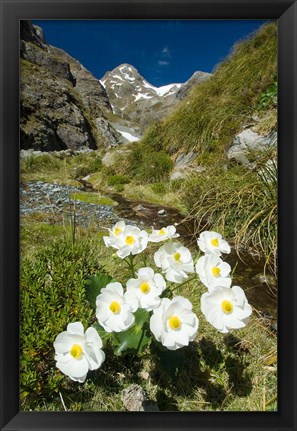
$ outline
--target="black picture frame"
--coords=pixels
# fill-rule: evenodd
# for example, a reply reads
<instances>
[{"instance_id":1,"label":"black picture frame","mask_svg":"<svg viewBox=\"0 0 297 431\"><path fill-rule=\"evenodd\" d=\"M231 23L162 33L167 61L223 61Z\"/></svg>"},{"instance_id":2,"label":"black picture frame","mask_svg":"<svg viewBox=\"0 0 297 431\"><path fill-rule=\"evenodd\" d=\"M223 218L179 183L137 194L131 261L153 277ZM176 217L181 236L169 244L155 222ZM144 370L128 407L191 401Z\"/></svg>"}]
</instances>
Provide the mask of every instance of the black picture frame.
<instances>
[{"instance_id":1,"label":"black picture frame","mask_svg":"<svg viewBox=\"0 0 297 431\"><path fill-rule=\"evenodd\" d=\"M296 211L297 165L296 161L297 127L296 93L297 87L297 3L291 0L168 0L163 1L117 0L60 0L0 0L1 26L1 156L1 226L1 302L1 365L0 420L1 430L121 430L236 430L272 430L284 431L297 430L297 396L297 369L296 353L297 345L296 328L297 324L296 245ZM278 170L278 215L279 219L278 234L279 298L278 343L279 352L278 367L278 412L163 412L158 413L130 412L75 413L71 412L52 413L48 412L19 412L19 206L19 23L20 19L277 19L279 30L279 66L278 137L279 147Z\"/></svg>"}]
</instances>

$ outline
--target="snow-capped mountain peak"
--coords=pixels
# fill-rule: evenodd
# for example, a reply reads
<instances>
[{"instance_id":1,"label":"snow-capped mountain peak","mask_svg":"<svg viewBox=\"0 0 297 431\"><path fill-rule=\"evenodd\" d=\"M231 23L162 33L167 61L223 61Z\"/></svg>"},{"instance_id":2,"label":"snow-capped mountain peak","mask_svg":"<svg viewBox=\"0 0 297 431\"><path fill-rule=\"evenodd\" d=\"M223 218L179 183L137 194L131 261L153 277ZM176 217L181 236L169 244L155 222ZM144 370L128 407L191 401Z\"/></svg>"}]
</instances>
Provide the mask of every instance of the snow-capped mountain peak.
<instances>
[{"instance_id":1,"label":"snow-capped mountain peak","mask_svg":"<svg viewBox=\"0 0 297 431\"><path fill-rule=\"evenodd\" d=\"M124 63L120 65L111 71L109 71L101 78L100 82L105 89L110 101L114 113L124 118L135 121L144 126L155 120L165 116L178 101L182 97L176 97L185 84L177 83L168 84L160 87L157 87L148 82L132 65Z\"/></svg>"}]
</instances>

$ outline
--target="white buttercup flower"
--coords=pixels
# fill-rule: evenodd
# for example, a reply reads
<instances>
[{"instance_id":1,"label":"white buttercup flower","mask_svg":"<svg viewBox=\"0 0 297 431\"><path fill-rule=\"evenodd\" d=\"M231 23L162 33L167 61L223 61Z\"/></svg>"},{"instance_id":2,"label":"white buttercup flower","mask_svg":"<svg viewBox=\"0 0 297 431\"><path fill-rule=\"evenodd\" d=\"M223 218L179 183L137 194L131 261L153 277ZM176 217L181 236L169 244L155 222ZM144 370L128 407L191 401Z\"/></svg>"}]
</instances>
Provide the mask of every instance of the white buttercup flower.
<instances>
[{"instance_id":1,"label":"white buttercup flower","mask_svg":"<svg viewBox=\"0 0 297 431\"><path fill-rule=\"evenodd\" d=\"M205 231L200 234L200 235L197 241L200 250L208 254L215 254L219 256L223 253L230 253L231 249L229 244L222 237L222 235L216 232L210 231Z\"/></svg>"},{"instance_id":2,"label":"white buttercup flower","mask_svg":"<svg viewBox=\"0 0 297 431\"><path fill-rule=\"evenodd\" d=\"M229 264L225 262L218 256L214 254L210 254L200 257L197 262L195 269L202 283L211 291L217 286L226 287L231 287L231 279L229 275L231 271L231 268Z\"/></svg>"},{"instance_id":3,"label":"white buttercup flower","mask_svg":"<svg viewBox=\"0 0 297 431\"><path fill-rule=\"evenodd\" d=\"M126 227L125 222L123 221L119 221L111 228L113 229L108 229L109 233L109 236L104 236L103 239L106 246L109 247L111 246L116 248L116 246L118 243L119 235L123 233L125 231Z\"/></svg>"},{"instance_id":4,"label":"white buttercup flower","mask_svg":"<svg viewBox=\"0 0 297 431\"><path fill-rule=\"evenodd\" d=\"M171 300L167 298L163 298L159 307L153 311L150 321L150 329L157 340L170 350L176 350L189 344L189 342L194 340L199 326L199 321L196 315L192 311L192 303L187 299L181 296L177 296Z\"/></svg>"},{"instance_id":5,"label":"white buttercup flower","mask_svg":"<svg viewBox=\"0 0 297 431\"><path fill-rule=\"evenodd\" d=\"M81 322L68 323L67 330L59 334L54 341L56 367L73 380L82 383L85 381L88 371L98 369L102 364L105 358L105 353L101 350L102 346L102 341L97 331L91 327L87 329L85 333Z\"/></svg>"},{"instance_id":6,"label":"white buttercup flower","mask_svg":"<svg viewBox=\"0 0 297 431\"><path fill-rule=\"evenodd\" d=\"M96 299L96 316L100 325L103 327L106 332L121 332L126 330L134 324L135 319L133 312L137 310L137 305L128 303L125 299L122 285L117 282L110 283L104 288L102 288L100 293Z\"/></svg>"},{"instance_id":7,"label":"white buttercup flower","mask_svg":"<svg viewBox=\"0 0 297 431\"><path fill-rule=\"evenodd\" d=\"M244 292L239 286L233 286L232 288L222 287L217 287L211 292L202 294L201 299L201 309L207 321L222 333L227 333L231 329L236 329L245 327L249 319L249 317L252 313L252 309L248 302Z\"/></svg>"},{"instance_id":8,"label":"white buttercup flower","mask_svg":"<svg viewBox=\"0 0 297 431\"><path fill-rule=\"evenodd\" d=\"M165 276L167 280L172 282L181 283L188 278L187 273L194 273L194 265L192 257L190 251L179 242L173 242L169 241L162 246L160 248L154 255L154 259L156 266L162 268L162 271L165 272Z\"/></svg>"},{"instance_id":9,"label":"white buttercup flower","mask_svg":"<svg viewBox=\"0 0 297 431\"><path fill-rule=\"evenodd\" d=\"M164 241L170 239L179 237L179 235L180 234L176 233L176 229L175 226L171 225L169 226L161 228L163 229L157 230L153 228L152 227L152 232L149 236L149 241L152 242L159 242Z\"/></svg>"},{"instance_id":10,"label":"white buttercup flower","mask_svg":"<svg viewBox=\"0 0 297 431\"><path fill-rule=\"evenodd\" d=\"M125 294L125 299L130 303L136 301L136 306L150 311L155 308L159 306L161 301L160 297L159 297L166 287L166 282L161 274L155 274L152 268L140 268L137 274L137 279L131 278L127 283L127 290Z\"/></svg>"},{"instance_id":11,"label":"white buttercup flower","mask_svg":"<svg viewBox=\"0 0 297 431\"><path fill-rule=\"evenodd\" d=\"M119 258L124 258L131 254L134 255L142 252L146 248L148 241L148 236L147 231L141 230L137 227L129 225L126 225L124 230L118 233L117 237L113 237L109 240L105 240L105 244L113 247L117 249L117 254Z\"/></svg>"}]
</instances>

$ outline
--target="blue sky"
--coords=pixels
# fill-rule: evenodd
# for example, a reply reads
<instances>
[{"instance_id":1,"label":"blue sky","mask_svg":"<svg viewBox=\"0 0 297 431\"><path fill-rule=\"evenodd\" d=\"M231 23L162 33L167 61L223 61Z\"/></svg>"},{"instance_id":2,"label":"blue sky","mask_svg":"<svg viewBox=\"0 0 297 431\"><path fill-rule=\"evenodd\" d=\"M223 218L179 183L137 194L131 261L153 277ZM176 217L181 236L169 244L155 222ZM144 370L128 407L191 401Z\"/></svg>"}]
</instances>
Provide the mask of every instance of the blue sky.
<instances>
[{"instance_id":1,"label":"blue sky","mask_svg":"<svg viewBox=\"0 0 297 431\"><path fill-rule=\"evenodd\" d=\"M229 53L234 44L259 28L266 21L262 20L223 20L219 21L209 20L96 20L85 21L41 20L32 22L43 28L47 43L63 49L78 60L99 79L107 72L124 63L128 63L134 66L145 79L157 87L171 83L184 82L196 71L212 72L216 64L222 61Z\"/></svg>"}]
</instances>

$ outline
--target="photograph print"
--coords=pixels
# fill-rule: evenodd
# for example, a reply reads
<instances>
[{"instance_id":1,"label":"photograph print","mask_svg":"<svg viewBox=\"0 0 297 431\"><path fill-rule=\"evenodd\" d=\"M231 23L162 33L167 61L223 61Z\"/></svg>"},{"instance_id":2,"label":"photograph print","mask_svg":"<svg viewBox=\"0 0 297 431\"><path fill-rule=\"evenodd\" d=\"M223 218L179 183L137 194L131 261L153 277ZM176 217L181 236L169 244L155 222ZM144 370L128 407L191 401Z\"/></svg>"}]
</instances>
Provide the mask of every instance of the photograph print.
<instances>
[{"instance_id":1,"label":"photograph print","mask_svg":"<svg viewBox=\"0 0 297 431\"><path fill-rule=\"evenodd\" d=\"M278 30L276 20L20 20L20 411L66 412L166 412L277 411L277 56Z\"/></svg>"}]
</instances>

